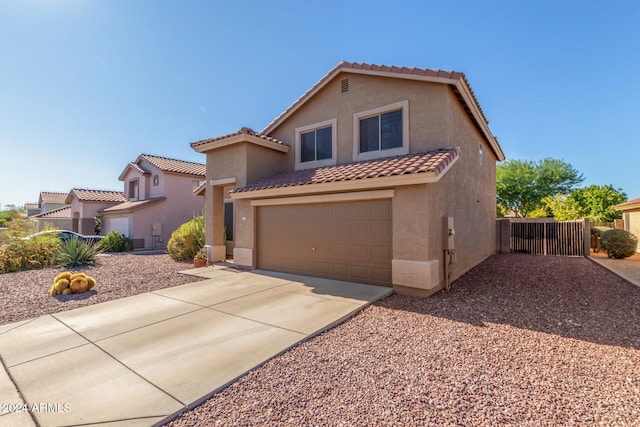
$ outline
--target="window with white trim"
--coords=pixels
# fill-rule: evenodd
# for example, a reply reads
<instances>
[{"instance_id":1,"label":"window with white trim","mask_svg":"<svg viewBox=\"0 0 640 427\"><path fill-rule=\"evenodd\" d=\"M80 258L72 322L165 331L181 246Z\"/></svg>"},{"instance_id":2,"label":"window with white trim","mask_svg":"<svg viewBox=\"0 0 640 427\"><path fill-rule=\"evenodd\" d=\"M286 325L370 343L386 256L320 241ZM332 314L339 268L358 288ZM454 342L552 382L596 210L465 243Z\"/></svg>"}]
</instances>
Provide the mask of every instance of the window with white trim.
<instances>
[{"instance_id":1,"label":"window with white trim","mask_svg":"<svg viewBox=\"0 0 640 427\"><path fill-rule=\"evenodd\" d=\"M354 160L365 160L375 158L406 154L409 153L408 100L357 113L354 114Z\"/></svg>"},{"instance_id":2,"label":"window with white trim","mask_svg":"<svg viewBox=\"0 0 640 427\"><path fill-rule=\"evenodd\" d=\"M296 169L302 169L333 165L336 164L336 119L326 121L302 127L296 129L295 141L296 145Z\"/></svg>"}]
</instances>

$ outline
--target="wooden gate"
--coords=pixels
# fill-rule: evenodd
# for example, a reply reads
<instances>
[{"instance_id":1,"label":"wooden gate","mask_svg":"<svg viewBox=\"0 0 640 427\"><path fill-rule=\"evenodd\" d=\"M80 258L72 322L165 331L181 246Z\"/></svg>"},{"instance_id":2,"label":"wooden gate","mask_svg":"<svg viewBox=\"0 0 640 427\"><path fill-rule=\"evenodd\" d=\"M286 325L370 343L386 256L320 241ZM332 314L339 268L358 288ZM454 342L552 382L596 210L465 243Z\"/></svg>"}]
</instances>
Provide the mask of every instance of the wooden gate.
<instances>
[{"instance_id":1,"label":"wooden gate","mask_svg":"<svg viewBox=\"0 0 640 427\"><path fill-rule=\"evenodd\" d=\"M589 256L590 232L589 219L561 222L546 218L541 219L523 218L498 219L498 251L504 253L521 253L557 256Z\"/></svg>"}]
</instances>

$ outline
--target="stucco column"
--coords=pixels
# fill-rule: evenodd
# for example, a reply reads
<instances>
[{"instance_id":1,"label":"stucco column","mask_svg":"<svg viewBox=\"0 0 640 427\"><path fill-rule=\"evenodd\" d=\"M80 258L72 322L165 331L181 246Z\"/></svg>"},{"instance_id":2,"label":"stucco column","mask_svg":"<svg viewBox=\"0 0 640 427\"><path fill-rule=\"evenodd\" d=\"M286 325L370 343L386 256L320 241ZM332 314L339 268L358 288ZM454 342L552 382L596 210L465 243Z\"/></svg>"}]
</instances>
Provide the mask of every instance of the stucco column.
<instances>
[{"instance_id":1,"label":"stucco column","mask_svg":"<svg viewBox=\"0 0 640 427\"><path fill-rule=\"evenodd\" d=\"M209 189L212 195L211 206L212 244L213 248L212 255L213 259L210 259L209 262L225 261L226 255L226 249L224 239L224 188L221 186L211 186Z\"/></svg>"}]
</instances>

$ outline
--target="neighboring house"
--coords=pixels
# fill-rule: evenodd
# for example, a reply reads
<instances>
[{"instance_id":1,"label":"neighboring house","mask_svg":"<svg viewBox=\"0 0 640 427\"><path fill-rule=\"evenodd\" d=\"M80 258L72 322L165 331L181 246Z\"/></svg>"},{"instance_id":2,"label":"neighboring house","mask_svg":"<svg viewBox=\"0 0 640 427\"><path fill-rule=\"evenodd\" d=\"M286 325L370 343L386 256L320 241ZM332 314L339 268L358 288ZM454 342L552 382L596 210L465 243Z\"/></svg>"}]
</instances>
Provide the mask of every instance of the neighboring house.
<instances>
[{"instance_id":1,"label":"neighboring house","mask_svg":"<svg viewBox=\"0 0 640 427\"><path fill-rule=\"evenodd\" d=\"M65 206L60 208L49 211L29 217L29 220L36 222L37 231L40 231L50 226L63 230L72 230L71 207L69 206Z\"/></svg>"},{"instance_id":2,"label":"neighboring house","mask_svg":"<svg viewBox=\"0 0 640 427\"><path fill-rule=\"evenodd\" d=\"M63 207L68 206L65 201L68 193L47 192L40 192L38 203L25 203L24 208L28 217L58 209Z\"/></svg>"},{"instance_id":3,"label":"neighboring house","mask_svg":"<svg viewBox=\"0 0 640 427\"><path fill-rule=\"evenodd\" d=\"M47 212L67 206L66 199L69 193L47 192L41 192L39 198L38 204L40 209L39 213L43 213Z\"/></svg>"},{"instance_id":4,"label":"neighboring house","mask_svg":"<svg viewBox=\"0 0 640 427\"><path fill-rule=\"evenodd\" d=\"M181 224L190 220L196 215L201 215L204 207L204 200L193 192L205 180L206 166L202 164L145 154L141 154L135 161L128 164L118 178L124 182L124 202L101 210L103 235L116 230L133 240L135 249L156 249L165 248L172 232L178 228Z\"/></svg>"},{"instance_id":5,"label":"neighboring house","mask_svg":"<svg viewBox=\"0 0 640 427\"><path fill-rule=\"evenodd\" d=\"M640 239L640 198L636 198L620 204L614 206L614 209L623 212L624 229L634 235ZM637 252L640 252L640 245L637 250Z\"/></svg>"},{"instance_id":6,"label":"neighboring house","mask_svg":"<svg viewBox=\"0 0 640 427\"><path fill-rule=\"evenodd\" d=\"M101 211L109 207L116 205L125 201L124 193L119 191L92 190L90 189L72 189L68 194L65 200L70 206L71 224L71 231L87 235L94 235L96 223L95 218L99 216Z\"/></svg>"},{"instance_id":7,"label":"neighboring house","mask_svg":"<svg viewBox=\"0 0 640 427\"><path fill-rule=\"evenodd\" d=\"M24 209L26 212L27 217L32 217L32 216L40 214L40 208L38 204L36 203L25 203L24 205Z\"/></svg>"},{"instance_id":8,"label":"neighboring house","mask_svg":"<svg viewBox=\"0 0 640 427\"><path fill-rule=\"evenodd\" d=\"M212 245L211 260L224 259L224 202L233 201L234 263L243 266L390 286L399 291L421 295L433 294L495 252L496 163L505 157L463 73L342 62L332 70L259 133L246 128L234 133L191 143L193 150L206 154L207 178L205 193L207 244Z\"/></svg>"}]
</instances>

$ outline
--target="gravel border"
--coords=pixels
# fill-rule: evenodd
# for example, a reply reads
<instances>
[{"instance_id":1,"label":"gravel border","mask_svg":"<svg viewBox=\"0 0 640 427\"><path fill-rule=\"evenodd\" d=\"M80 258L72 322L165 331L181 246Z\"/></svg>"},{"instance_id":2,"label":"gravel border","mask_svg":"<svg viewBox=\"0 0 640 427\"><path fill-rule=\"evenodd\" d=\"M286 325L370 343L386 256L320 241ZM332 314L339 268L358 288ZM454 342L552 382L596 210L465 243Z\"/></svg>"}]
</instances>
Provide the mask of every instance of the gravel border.
<instances>
[{"instance_id":1,"label":"gravel border","mask_svg":"<svg viewBox=\"0 0 640 427\"><path fill-rule=\"evenodd\" d=\"M178 274L178 271L186 270L193 267L193 262L175 262L167 254L124 253L99 255L95 266L71 269L74 273L81 271L95 278L97 282L96 289L80 294L64 296L60 295L50 296L48 293L54 277L59 273L68 269L50 268L0 274L0 325L19 321L89 305L201 280L197 277Z\"/></svg>"},{"instance_id":2,"label":"gravel border","mask_svg":"<svg viewBox=\"0 0 640 427\"><path fill-rule=\"evenodd\" d=\"M526 426L585 425L640 425L640 289L584 258L567 258L520 255L495 255L457 280L449 290L424 299L393 295L376 303L348 321L296 347L256 369L199 406L167 424L172 427L202 425L522 425Z\"/></svg>"}]
</instances>

